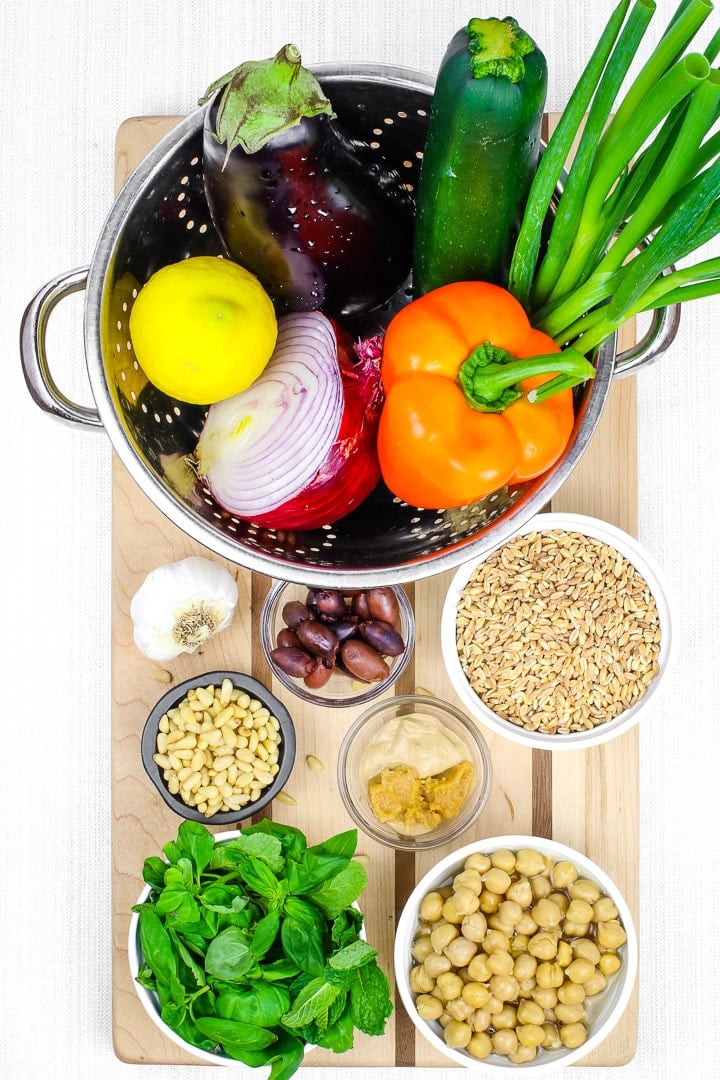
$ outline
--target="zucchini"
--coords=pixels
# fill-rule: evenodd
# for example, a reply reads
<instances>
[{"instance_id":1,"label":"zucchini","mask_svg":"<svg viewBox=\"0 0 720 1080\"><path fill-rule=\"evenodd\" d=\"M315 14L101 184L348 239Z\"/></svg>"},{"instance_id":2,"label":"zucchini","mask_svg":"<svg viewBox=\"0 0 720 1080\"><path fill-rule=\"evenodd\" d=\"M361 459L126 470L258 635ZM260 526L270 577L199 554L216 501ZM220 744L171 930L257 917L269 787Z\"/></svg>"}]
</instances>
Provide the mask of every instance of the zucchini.
<instances>
[{"instance_id":1,"label":"zucchini","mask_svg":"<svg viewBox=\"0 0 720 1080\"><path fill-rule=\"evenodd\" d=\"M437 75L417 192L413 260L413 289L416 297L451 281L480 280L506 286L513 246L528 191L539 160L541 124L547 89L547 67L544 55L513 18L472 19L450 41Z\"/></svg>"}]
</instances>

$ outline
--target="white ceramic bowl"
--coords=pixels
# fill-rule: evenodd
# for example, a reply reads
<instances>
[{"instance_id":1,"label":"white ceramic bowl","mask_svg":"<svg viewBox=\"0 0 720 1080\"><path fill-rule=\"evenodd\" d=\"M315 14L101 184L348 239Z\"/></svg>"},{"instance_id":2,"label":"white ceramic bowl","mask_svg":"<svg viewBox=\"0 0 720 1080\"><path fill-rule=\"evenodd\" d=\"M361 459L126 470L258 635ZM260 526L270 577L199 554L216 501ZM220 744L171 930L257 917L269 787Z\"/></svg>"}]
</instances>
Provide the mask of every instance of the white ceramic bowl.
<instances>
[{"instance_id":1,"label":"white ceramic bowl","mask_svg":"<svg viewBox=\"0 0 720 1080\"><path fill-rule=\"evenodd\" d=\"M629 561L642 576L649 587L657 606L661 636L659 655L659 671L641 698L619 715L586 731L563 734L549 734L524 728L497 714L480 697L471 686L459 659L456 644L456 614L461 595L476 567L493 553L460 567L452 578L444 603L441 622L441 643L443 659L454 688L468 712L486 726L503 737L536 749L555 750L587 749L613 739L634 726L647 711L668 667L672 645L671 608L663 573L654 559L635 538L606 522L592 517L565 513L544 513L534 517L518 529L515 535L556 530L579 533L599 540L615 549Z\"/></svg>"},{"instance_id":2,"label":"white ceramic bowl","mask_svg":"<svg viewBox=\"0 0 720 1080\"><path fill-rule=\"evenodd\" d=\"M537 1073L560 1069L581 1061L610 1034L629 1003L637 976L638 962L638 940L630 909L616 884L597 864L577 850L555 841L527 835L503 835L473 842L444 857L419 882L406 902L397 926L394 949L394 968L397 987L404 1006L417 1029L430 1044L453 1063L491 1075L507 1075L527 1070ZM419 903L427 893L451 882L471 853L490 854L501 849L515 852L523 848L532 848L556 860L569 860L575 864L580 876L591 880L614 902L628 939L618 950L623 966L613 975L609 976L606 988L592 999L589 1009L589 1037L579 1048L552 1051L540 1050L533 1061L515 1066L502 1056L494 1054L483 1060L476 1060L463 1050L451 1048L445 1043L439 1022L423 1020L417 1013L409 983L410 970L416 963L411 954L411 948L418 926Z\"/></svg>"}]
</instances>

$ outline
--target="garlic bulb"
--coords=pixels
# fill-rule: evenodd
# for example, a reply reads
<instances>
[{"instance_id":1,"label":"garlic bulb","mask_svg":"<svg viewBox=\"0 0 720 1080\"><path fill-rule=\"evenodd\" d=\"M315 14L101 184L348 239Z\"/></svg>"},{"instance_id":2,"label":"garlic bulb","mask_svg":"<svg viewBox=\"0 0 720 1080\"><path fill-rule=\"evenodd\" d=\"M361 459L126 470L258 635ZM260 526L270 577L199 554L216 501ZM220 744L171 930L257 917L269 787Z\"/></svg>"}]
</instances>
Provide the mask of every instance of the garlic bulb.
<instances>
[{"instance_id":1,"label":"garlic bulb","mask_svg":"<svg viewBox=\"0 0 720 1080\"><path fill-rule=\"evenodd\" d=\"M238 598L237 584L228 570L207 559L195 556L160 566L150 572L132 600L130 608L136 647L148 658L158 661L169 661L184 652L192 653L214 634L226 628L231 623Z\"/></svg>"}]
</instances>

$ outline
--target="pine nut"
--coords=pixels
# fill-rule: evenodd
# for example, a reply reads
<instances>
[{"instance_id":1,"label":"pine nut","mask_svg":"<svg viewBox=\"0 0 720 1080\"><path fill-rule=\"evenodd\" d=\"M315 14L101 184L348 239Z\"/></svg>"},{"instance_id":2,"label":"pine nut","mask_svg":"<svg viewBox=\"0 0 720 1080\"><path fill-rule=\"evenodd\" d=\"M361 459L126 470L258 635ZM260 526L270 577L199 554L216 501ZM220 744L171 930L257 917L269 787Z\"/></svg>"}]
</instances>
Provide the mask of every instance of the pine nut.
<instances>
[{"instance_id":1,"label":"pine nut","mask_svg":"<svg viewBox=\"0 0 720 1080\"><path fill-rule=\"evenodd\" d=\"M275 797L276 801L283 803L290 806L297 806L297 802L292 796L285 792L286 791L280 790Z\"/></svg>"},{"instance_id":2,"label":"pine nut","mask_svg":"<svg viewBox=\"0 0 720 1080\"><path fill-rule=\"evenodd\" d=\"M172 683L172 675L169 671L162 669L155 669L153 672L153 678L159 682L168 683Z\"/></svg>"},{"instance_id":3,"label":"pine nut","mask_svg":"<svg viewBox=\"0 0 720 1080\"><path fill-rule=\"evenodd\" d=\"M306 764L311 771L317 773L323 770L324 766L322 761L312 754L308 754L306 757Z\"/></svg>"}]
</instances>

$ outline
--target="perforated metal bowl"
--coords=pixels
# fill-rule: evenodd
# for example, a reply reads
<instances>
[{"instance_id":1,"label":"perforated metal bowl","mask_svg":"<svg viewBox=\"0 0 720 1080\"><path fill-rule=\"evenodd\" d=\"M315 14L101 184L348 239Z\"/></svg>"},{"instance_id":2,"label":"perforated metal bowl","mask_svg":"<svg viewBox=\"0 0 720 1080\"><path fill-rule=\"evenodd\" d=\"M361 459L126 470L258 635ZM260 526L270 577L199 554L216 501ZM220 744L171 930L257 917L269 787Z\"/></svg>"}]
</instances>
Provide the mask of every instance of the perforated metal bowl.
<instances>
[{"instance_id":1,"label":"perforated metal bowl","mask_svg":"<svg viewBox=\"0 0 720 1080\"><path fill-rule=\"evenodd\" d=\"M626 373L658 357L671 341L677 328L678 308L662 309L639 347L616 358L614 342L607 342L599 352L596 377L578 396L576 426L565 456L545 476L526 484L506 488L471 506L440 511L419 509L403 503L380 485L364 505L343 519L309 532L282 532L258 528L222 510L182 460L195 444L203 412L162 396L147 386L133 354L128 328L130 310L140 287L158 267L190 255L222 253L209 213L202 185L202 110L197 110L174 128L141 162L118 196L105 223L90 267L61 275L37 291L24 316L21 339L23 369L30 393L41 408L64 420L106 430L120 459L143 491L176 526L219 556L269 576L316 585L386 584L420 579L477 557L508 538L526 520L543 507L577 464L595 429L614 375ZM417 181L432 95L432 80L426 75L385 66L335 65L314 68L342 123L395 166L412 190ZM54 384L46 357L45 332L50 312L63 296L86 288L84 329L86 360L96 411L74 404ZM354 334L369 333L410 298L405 286L386 308L349 327Z\"/></svg>"}]
</instances>

